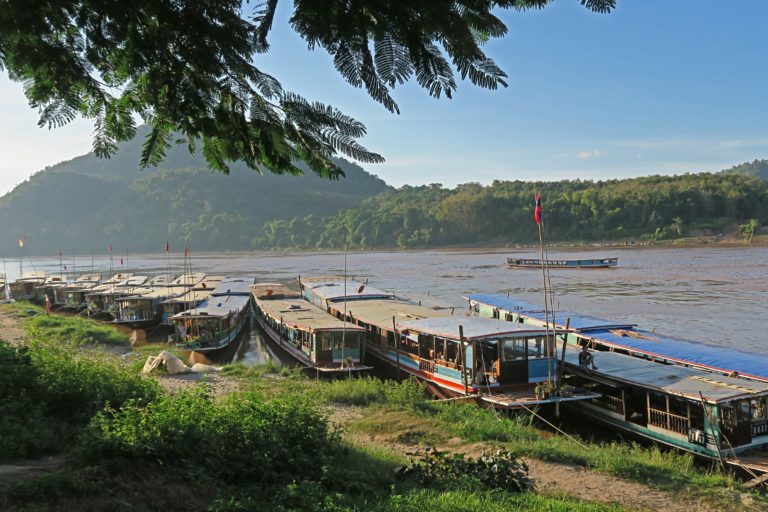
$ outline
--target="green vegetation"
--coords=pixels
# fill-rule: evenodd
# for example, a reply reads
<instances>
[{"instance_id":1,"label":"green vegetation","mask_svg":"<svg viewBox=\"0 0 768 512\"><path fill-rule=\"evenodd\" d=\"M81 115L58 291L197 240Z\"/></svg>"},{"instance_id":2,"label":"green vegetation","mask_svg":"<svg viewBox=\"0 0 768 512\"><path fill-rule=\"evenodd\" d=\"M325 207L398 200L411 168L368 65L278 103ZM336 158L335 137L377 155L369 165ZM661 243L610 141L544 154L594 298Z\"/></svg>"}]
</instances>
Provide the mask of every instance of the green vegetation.
<instances>
[{"instance_id":1,"label":"green vegetation","mask_svg":"<svg viewBox=\"0 0 768 512\"><path fill-rule=\"evenodd\" d=\"M495 181L490 187L469 183L450 190L434 185L418 187L407 186L369 198L359 207L344 209L327 218L310 217L271 221L262 226L263 234L253 240L254 247L260 249L306 249L350 247L363 249L392 247L407 248L498 243L533 243L537 236L532 217L534 190L541 190L545 231L548 241L576 241L678 238L689 235L716 235L730 227L753 218L764 225L768 220L768 182L742 175L701 173L678 176L660 176L595 182L587 181L568 181L536 183Z\"/></svg>"},{"instance_id":2,"label":"green vegetation","mask_svg":"<svg viewBox=\"0 0 768 512\"><path fill-rule=\"evenodd\" d=\"M737 485L731 476L723 474L714 466L708 468L697 465L692 455L660 450L656 445L650 448L627 442L594 443L561 436L549 435L534 427L530 415L508 417L492 410L480 408L472 404L431 402L417 382L407 381L399 384L381 383L381 387L390 391L381 393L373 393L379 382L375 379L350 381L344 380L326 384L314 391L320 399L336 403L366 405L369 409L347 427L354 431L393 439L432 445L446 445L451 438L460 438L463 444L453 447L457 450L475 443L483 443L489 450L502 450L516 457L525 456L540 460L573 464L664 489L728 503Z\"/></svg>"},{"instance_id":3,"label":"green vegetation","mask_svg":"<svg viewBox=\"0 0 768 512\"><path fill-rule=\"evenodd\" d=\"M230 176L211 175L200 155L190 156L181 147L169 150L162 168L139 171L137 162L141 147L139 141L132 141L121 146L118 152L107 163L91 154L53 166L36 174L0 199L0 217L13 221L0 223L0 250L8 254L16 254L18 233L25 233L28 242L25 249L35 254L56 254L61 248L65 254L106 254L108 244L113 243L116 256L138 251L161 252L167 239L173 255L180 251L188 239L192 250L249 250L256 228L273 219L313 215L322 217L335 214L339 209L359 205L365 198L388 190L387 184L358 166L342 160L334 160L347 176L341 181L324 180L311 173L300 177L266 174L262 176L249 171L241 164L233 164ZM55 204L57 215L51 215L50 207Z\"/></svg>"},{"instance_id":4,"label":"green vegetation","mask_svg":"<svg viewBox=\"0 0 768 512\"><path fill-rule=\"evenodd\" d=\"M129 358L104 353L67 338L73 331L56 324L32 324L39 316L26 318L30 340L22 348L0 343L0 417L13 420L0 422L0 458L7 461L47 454L66 454L58 469L43 475L17 478L0 493L0 507L4 510L76 509L81 510L185 510L230 512L251 510L360 511L446 510L618 511L622 509L534 491L520 456L573 464L722 504L724 510L737 510L733 497L742 491L730 477L696 466L691 457L620 443L582 445L569 438L549 434L533 427L530 418L509 417L471 405L431 401L416 381L398 383L369 378L327 381L303 377L300 372L270 366L247 368L238 364L219 375L240 379L242 391L217 397L208 383L171 395L161 390L155 379L139 377ZM420 444L422 451L410 456L390 447ZM360 435L377 437L382 443L360 442ZM349 415L341 424L331 414ZM757 503L764 504L765 499L749 495ZM437 451L427 446L451 446ZM33 311L18 305L18 312Z\"/></svg>"},{"instance_id":5,"label":"green vegetation","mask_svg":"<svg viewBox=\"0 0 768 512\"><path fill-rule=\"evenodd\" d=\"M768 181L768 160L755 160L751 162L746 162L735 166L722 172L756 177Z\"/></svg>"}]
</instances>

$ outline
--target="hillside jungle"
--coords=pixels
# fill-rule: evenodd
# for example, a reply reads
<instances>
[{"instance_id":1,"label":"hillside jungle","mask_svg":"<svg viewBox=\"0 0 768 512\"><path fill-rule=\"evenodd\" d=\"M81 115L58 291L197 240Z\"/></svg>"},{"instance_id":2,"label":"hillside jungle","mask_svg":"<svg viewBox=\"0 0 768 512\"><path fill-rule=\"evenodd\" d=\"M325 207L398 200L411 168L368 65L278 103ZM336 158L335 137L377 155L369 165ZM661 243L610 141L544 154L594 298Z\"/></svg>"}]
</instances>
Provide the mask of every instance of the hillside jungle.
<instances>
[{"instance_id":1,"label":"hillside jungle","mask_svg":"<svg viewBox=\"0 0 768 512\"><path fill-rule=\"evenodd\" d=\"M612 512L645 510L756 511L768 508L766 495L744 488L737 478L713 464L696 463L691 456L639 445L586 427L570 434L557 430L532 414L509 416L458 401L432 401L416 381L384 381L373 378L325 381L273 364L250 366L235 363L212 375L156 373L144 376L139 373L148 355L156 355L165 345L130 346L127 334L87 319L43 314L41 308L22 302L0 307L0 405L0 511L176 511L207 512L282 511L339 512L370 511L487 511ZM563 429L569 429L567 418L550 418Z\"/></svg>"},{"instance_id":2,"label":"hillside jungle","mask_svg":"<svg viewBox=\"0 0 768 512\"><path fill-rule=\"evenodd\" d=\"M533 243L537 236L531 215L534 192L542 193L546 241L553 243L627 242L656 243L690 237L720 238L762 241L760 234L768 223L768 160L755 160L718 173L701 173L601 181L570 180L549 182L496 181L486 186L471 182L450 189L438 184L393 188L361 167L339 159L346 176L338 181L326 181L309 172L304 176L261 175L236 164L228 176L210 174L201 157L175 146L159 168L137 169L141 147L138 138L122 145L112 160L102 160L91 154L40 171L0 199L0 218L13 220L0 224L0 253L16 255L18 238L25 236L28 255L102 253L110 243L133 252L160 250L167 239L174 248L188 242L196 250L302 250L349 249L400 249Z\"/></svg>"}]
</instances>

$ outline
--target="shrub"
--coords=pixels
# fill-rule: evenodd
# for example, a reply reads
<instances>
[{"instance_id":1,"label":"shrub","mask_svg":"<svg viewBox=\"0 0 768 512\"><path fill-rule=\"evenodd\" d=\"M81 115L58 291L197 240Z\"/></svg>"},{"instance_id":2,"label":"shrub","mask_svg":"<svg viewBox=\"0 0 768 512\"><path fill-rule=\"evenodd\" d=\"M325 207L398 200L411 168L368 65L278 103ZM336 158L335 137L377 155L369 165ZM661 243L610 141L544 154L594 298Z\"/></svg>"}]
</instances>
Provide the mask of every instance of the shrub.
<instances>
[{"instance_id":1,"label":"shrub","mask_svg":"<svg viewBox=\"0 0 768 512\"><path fill-rule=\"evenodd\" d=\"M422 485L444 488L455 488L457 484L469 488L480 486L492 489L500 489L510 492L525 492L534 490L533 481L528 477L526 464L518 460L511 453L498 450L490 454L484 453L475 460L462 454L450 454L429 447L416 453L417 459L399 470L400 476L414 478Z\"/></svg>"},{"instance_id":2,"label":"shrub","mask_svg":"<svg viewBox=\"0 0 768 512\"><path fill-rule=\"evenodd\" d=\"M108 409L96 415L82 443L81 453L87 460L108 457L116 457L139 463L156 462L169 467L173 465L179 471L197 471L229 483L278 482L288 479L320 478L325 461L336 445L335 435L329 431L327 421L308 400L292 396L268 400L253 392L232 393L220 402L212 399L204 385L189 391L183 391L173 396L164 396L148 404L130 400L121 409Z\"/></svg>"}]
</instances>

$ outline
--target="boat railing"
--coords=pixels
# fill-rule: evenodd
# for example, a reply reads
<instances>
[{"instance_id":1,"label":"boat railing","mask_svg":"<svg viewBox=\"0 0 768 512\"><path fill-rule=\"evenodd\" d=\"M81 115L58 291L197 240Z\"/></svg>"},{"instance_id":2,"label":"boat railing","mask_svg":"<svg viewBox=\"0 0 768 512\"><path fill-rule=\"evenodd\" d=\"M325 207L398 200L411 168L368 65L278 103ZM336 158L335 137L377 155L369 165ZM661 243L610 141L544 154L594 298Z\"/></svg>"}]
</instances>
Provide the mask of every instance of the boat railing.
<instances>
[{"instance_id":1,"label":"boat railing","mask_svg":"<svg viewBox=\"0 0 768 512\"><path fill-rule=\"evenodd\" d=\"M419 367L421 371L423 371L431 373L435 373L435 364L431 361L423 359L422 358L419 362Z\"/></svg>"},{"instance_id":2,"label":"boat railing","mask_svg":"<svg viewBox=\"0 0 768 512\"><path fill-rule=\"evenodd\" d=\"M768 420L760 420L758 421L753 421L752 426L752 437L755 437L768 435Z\"/></svg>"},{"instance_id":3,"label":"boat railing","mask_svg":"<svg viewBox=\"0 0 768 512\"><path fill-rule=\"evenodd\" d=\"M620 398L615 397L605 394L596 399L604 408L612 412L616 413L620 415L625 415L625 405L624 401Z\"/></svg>"},{"instance_id":4,"label":"boat railing","mask_svg":"<svg viewBox=\"0 0 768 512\"><path fill-rule=\"evenodd\" d=\"M687 417L664 411L651 408L649 408L649 424L658 427L684 435L688 435L690 425Z\"/></svg>"}]
</instances>

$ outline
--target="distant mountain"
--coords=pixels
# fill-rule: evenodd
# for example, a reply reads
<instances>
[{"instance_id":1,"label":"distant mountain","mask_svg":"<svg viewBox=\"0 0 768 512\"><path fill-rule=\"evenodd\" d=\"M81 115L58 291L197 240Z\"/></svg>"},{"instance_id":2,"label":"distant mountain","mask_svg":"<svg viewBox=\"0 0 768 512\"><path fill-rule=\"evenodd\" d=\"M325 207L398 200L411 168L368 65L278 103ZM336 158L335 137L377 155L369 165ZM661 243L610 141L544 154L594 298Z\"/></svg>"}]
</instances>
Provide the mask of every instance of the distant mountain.
<instances>
[{"instance_id":1,"label":"distant mountain","mask_svg":"<svg viewBox=\"0 0 768 512\"><path fill-rule=\"evenodd\" d=\"M143 137L141 132L136 138L122 145L112 159L99 159L92 153L47 168L37 173L0 199L0 251L8 255L16 255L19 237L26 236L26 250L33 255L56 255L60 249L69 254L103 253L110 243L124 251L162 251L167 239L173 247L181 247L187 239L194 250L242 250L251 248L251 239L261 232L262 225L269 220L332 215L340 209L359 205L364 199L391 189L385 182L356 165L344 160L336 160L347 176L337 181L323 180L307 169L304 176L260 174L240 164L234 164L229 176L210 172L201 156L190 155L185 145L172 147L160 167L140 170L138 165Z\"/></svg>"},{"instance_id":2,"label":"distant mountain","mask_svg":"<svg viewBox=\"0 0 768 512\"><path fill-rule=\"evenodd\" d=\"M768 160L759 160L755 159L754 161L742 163L731 168L723 171L725 173L737 174L757 177L768 182Z\"/></svg>"}]
</instances>

